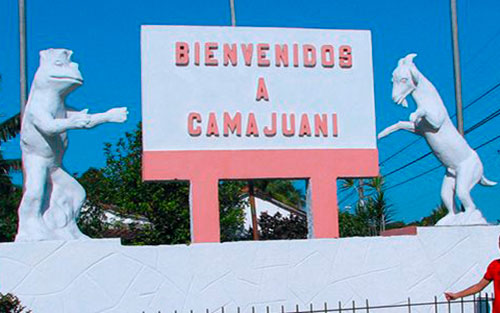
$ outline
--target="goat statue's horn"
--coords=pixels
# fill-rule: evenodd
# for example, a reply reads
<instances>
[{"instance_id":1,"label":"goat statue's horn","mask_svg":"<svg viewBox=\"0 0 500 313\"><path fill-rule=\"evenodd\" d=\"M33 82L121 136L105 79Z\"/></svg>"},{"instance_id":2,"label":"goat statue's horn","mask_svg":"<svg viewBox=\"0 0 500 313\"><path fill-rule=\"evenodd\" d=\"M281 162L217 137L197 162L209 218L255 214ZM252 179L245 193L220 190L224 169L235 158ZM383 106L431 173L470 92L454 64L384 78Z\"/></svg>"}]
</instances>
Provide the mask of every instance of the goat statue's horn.
<instances>
[{"instance_id":1,"label":"goat statue's horn","mask_svg":"<svg viewBox=\"0 0 500 313\"><path fill-rule=\"evenodd\" d=\"M404 63L409 64L413 63L413 59L418 55L414 53L411 53L407 55L404 59Z\"/></svg>"}]
</instances>

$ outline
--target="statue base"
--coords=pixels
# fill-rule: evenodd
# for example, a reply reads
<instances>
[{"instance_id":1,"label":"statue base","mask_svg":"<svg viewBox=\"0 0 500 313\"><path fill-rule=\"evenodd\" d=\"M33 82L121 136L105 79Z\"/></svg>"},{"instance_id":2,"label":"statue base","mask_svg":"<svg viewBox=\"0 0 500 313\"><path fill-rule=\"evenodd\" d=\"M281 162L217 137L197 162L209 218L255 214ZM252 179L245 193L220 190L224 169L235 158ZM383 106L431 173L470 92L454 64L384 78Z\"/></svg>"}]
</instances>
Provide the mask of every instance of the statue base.
<instances>
[{"instance_id":1,"label":"statue base","mask_svg":"<svg viewBox=\"0 0 500 313\"><path fill-rule=\"evenodd\" d=\"M239 306L242 312L265 312L268 305L271 312L281 312L281 305L287 311L295 311L297 304L300 310L309 310L312 303L314 309L323 309L325 301L329 308L338 308L339 300L345 308L352 308L352 300L361 307L368 298L370 305L385 305L406 303L409 296L412 302L432 302L435 296L442 300L444 291L462 289L478 281L484 273L489 262L498 257L498 244L499 226L452 226L448 227L418 227L415 235L384 237L247 242L160 246L121 246L119 239L110 239L64 242L0 243L0 292L16 294L24 305L38 313L68 312L149 313L195 312L218 311L223 305L226 312L236 313ZM417 306L411 312L420 312Z\"/></svg>"}]
</instances>

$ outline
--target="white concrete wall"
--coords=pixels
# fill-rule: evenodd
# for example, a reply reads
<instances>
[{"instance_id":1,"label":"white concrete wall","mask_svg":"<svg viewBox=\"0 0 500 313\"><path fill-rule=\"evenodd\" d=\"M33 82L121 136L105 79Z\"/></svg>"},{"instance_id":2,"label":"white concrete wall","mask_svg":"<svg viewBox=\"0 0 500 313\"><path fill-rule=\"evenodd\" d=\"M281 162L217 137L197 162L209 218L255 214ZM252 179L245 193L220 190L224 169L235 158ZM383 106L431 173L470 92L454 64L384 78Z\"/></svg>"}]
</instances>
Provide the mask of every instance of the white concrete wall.
<instances>
[{"instance_id":1,"label":"white concrete wall","mask_svg":"<svg viewBox=\"0 0 500 313\"><path fill-rule=\"evenodd\" d=\"M76 242L0 243L0 293L12 292L21 298L24 303L36 313L135 312L187 312L191 309L203 313L207 307L212 313L224 305L227 313L236 312L236 306L241 307L241 312L250 312L253 305L258 313L264 313L267 305L271 312L280 312L282 304L289 311L295 310L296 303L305 311L311 302L314 308L323 308L324 302L337 308L339 300L350 308L354 299L359 307L369 298L370 305L406 303L408 296L415 302L432 301L435 294L442 298L442 291L461 289L479 280L490 261L498 257L498 238L500 227L495 226L419 228L416 236L253 242L167 246L125 247L116 240L99 240ZM398 312L395 310L378 310L370 312ZM429 312L415 308L411 312Z\"/></svg>"}]
</instances>

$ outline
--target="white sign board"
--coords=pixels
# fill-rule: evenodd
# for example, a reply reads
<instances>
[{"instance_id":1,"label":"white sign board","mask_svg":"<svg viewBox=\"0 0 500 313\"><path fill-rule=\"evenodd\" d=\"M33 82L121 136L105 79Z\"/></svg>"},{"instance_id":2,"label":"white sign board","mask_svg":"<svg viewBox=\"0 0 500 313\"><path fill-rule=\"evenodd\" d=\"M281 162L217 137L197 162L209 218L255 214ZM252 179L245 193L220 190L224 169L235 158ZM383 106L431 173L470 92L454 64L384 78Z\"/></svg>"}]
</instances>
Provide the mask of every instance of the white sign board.
<instances>
[{"instance_id":1,"label":"white sign board","mask_svg":"<svg viewBox=\"0 0 500 313\"><path fill-rule=\"evenodd\" d=\"M143 141L145 151L310 149L376 149L373 79L370 32L362 30L334 30L233 27L162 26L143 26L141 31L142 65Z\"/></svg>"}]
</instances>

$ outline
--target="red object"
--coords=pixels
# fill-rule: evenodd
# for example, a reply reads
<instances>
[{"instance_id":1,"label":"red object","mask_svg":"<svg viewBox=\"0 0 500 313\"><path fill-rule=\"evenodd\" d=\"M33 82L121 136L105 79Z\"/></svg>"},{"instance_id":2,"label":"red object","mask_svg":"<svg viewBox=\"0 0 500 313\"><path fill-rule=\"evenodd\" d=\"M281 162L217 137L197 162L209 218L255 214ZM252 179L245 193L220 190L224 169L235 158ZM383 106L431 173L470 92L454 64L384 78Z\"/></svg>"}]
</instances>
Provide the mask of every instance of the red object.
<instances>
[{"instance_id":1,"label":"red object","mask_svg":"<svg viewBox=\"0 0 500 313\"><path fill-rule=\"evenodd\" d=\"M392 236L411 235L417 235L417 227L415 226L408 226L406 227L401 228L386 230L382 232L381 231L381 236L385 236L384 237L388 236Z\"/></svg>"},{"instance_id":2,"label":"red object","mask_svg":"<svg viewBox=\"0 0 500 313\"><path fill-rule=\"evenodd\" d=\"M490 263L484 276L484 279L491 281L493 280L494 286L494 291L495 297L493 305L493 313L500 313L500 298L496 295L500 296L500 259L496 259L498 260L495 260Z\"/></svg>"}]
</instances>

